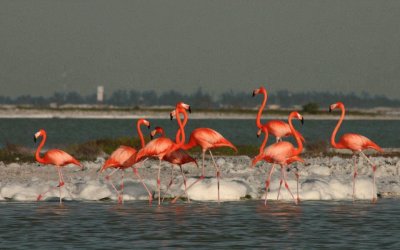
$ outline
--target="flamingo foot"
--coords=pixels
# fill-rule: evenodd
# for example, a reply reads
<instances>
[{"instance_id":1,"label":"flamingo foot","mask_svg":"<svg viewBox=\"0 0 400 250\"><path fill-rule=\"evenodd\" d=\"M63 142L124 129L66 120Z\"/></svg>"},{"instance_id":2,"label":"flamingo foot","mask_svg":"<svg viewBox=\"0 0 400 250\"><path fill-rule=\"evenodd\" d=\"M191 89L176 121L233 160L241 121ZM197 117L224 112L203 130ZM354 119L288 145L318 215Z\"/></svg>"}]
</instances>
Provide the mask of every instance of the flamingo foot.
<instances>
[{"instance_id":1,"label":"flamingo foot","mask_svg":"<svg viewBox=\"0 0 400 250\"><path fill-rule=\"evenodd\" d=\"M37 196L37 201L43 200L41 199L43 198L42 194L41 194Z\"/></svg>"},{"instance_id":2,"label":"flamingo foot","mask_svg":"<svg viewBox=\"0 0 400 250\"><path fill-rule=\"evenodd\" d=\"M61 187L65 185L66 184L62 181L58 183L60 184L56 187Z\"/></svg>"},{"instance_id":3,"label":"flamingo foot","mask_svg":"<svg viewBox=\"0 0 400 250\"><path fill-rule=\"evenodd\" d=\"M377 198L374 197L374 199L373 197L371 203L374 204L377 202Z\"/></svg>"},{"instance_id":4,"label":"flamingo foot","mask_svg":"<svg viewBox=\"0 0 400 250\"><path fill-rule=\"evenodd\" d=\"M118 203L121 204L123 203L123 200L122 195L118 195Z\"/></svg>"}]
</instances>

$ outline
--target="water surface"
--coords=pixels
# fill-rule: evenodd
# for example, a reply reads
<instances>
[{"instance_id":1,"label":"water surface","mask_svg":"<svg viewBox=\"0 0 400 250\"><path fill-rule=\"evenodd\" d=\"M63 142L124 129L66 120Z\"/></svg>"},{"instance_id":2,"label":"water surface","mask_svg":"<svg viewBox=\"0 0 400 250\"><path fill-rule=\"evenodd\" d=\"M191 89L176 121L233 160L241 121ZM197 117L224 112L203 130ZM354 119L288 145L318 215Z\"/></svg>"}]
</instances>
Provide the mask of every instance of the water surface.
<instances>
[{"instance_id":1,"label":"water surface","mask_svg":"<svg viewBox=\"0 0 400 250\"><path fill-rule=\"evenodd\" d=\"M61 147L73 143L80 143L89 140L104 138L117 138L123 136L137 136L135 120L117 119L113 120L109 119L0 119L0 147L4 146L7 142L26 146L32 148L36 146L33 142L33 134L43 127L48 133L47 147L52 147L56 146ZM373 140L383 148L400 148L400 141L398 136L400 133L400 120L349 120L344 122L338 134L339 136L344 133L350 132L362 134ZM186 131L189 133L194 129L198 127L209 127L218 131L228 139L237 145L260 145L262 140L255 136L257 131L254 120L220 119L195 119L188 122ZM294 126L301 132L302 132L308 143L319 141L328 141L337 121L333 120L308 120L305 116L305 122L302 127L299 121L294 121ZM166 131L168 137L174 135L177 129L176 121L171 122L169 119L149 119L153 128L156 126L162 126ZM150 131L146 128L143 128L143 132L148 135Z\"/></svg>"},{"instance_id":2,"label":"water surface","mask_svg":"<svg viewBox=\"0 0 400 250\"><path fill-rule=\"evenodd\" d=\"M376 204L361 201L354 203L347 201L314 202L306 201L297 206L292 203L272 202L266 207L259 201L226 202L222 204L194 202L190 204L183 203L175 205L149 206L147 202L128 202L123 205L118 205L113 202L66 202L61 206L56 202L35 202L31 203L9 202L0 202L0 246L4 247L55 248L143 248L169 247L178 248L188 247L193 248L231 248L240 249L245 247L280 248L325 248L342 247L362 249L369 248L379 249L384 248L398 249L400 245L399 235L400 231L400 200L382 199Z\"/></svg>"}]
</instances>

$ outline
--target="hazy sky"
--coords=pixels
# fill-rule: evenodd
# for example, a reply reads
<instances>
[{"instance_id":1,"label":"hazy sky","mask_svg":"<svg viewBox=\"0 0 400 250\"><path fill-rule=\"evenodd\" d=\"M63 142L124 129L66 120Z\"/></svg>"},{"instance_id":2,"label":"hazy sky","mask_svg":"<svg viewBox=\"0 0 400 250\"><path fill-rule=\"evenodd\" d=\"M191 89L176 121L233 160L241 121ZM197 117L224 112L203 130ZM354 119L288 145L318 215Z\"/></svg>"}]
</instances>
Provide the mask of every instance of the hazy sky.
<instances>
[{"instance_id":1,"label":"hazy sky","mask_svg":"<svg viewBox=\"0 0 400 250\"><path fill-rule=\"evenodd\" d=\"M106 92L117 89L152 89L161 90L174 89L189 93L201 86L206 92L217 93L228 90L252 91L254 87L264 84L270 91L285 89L296 91L327 90L349 92L367 91L373 94L384 94L393 98L400 98L400 1L357 0L341 1L306 0L248 1L189 1L154 1L150 0L136 1L97 0L83 1L72 0L24 1L0 0L0 95L49 95L56 91L73 90L85 94L94 93L97 85L104 85Z\"/></svg>"}]
</instances>

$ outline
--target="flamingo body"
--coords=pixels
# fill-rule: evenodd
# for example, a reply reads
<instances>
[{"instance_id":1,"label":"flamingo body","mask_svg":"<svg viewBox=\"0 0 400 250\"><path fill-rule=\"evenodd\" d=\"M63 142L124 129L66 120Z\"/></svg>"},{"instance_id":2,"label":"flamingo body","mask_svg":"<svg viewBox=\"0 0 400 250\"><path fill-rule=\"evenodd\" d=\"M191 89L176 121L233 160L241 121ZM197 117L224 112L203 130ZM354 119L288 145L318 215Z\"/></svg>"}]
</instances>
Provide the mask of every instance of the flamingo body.
<instances>
[{"instance_id":1,"label":"flamingo body","mask_svg":"<svg viewBox=\"0 0 400 250\"><path fill-rule=\"evenodd\" d=\"M198 145L205 151L212 148L221 147L225 146L234 149L237 153L237 148L229 141L222 136L221 134L214 130L209 128L197 128L191 133L190 138L188 144L185 144L182 148L186 150L196 146Z\"/></svg>"},{"instance_id":2,"label":"flamingo body","mask_svg":"<svg viewBox=\"0 0 400 250\"><path fill-rule=\"evenodd\" d=\"M135 162L135 156L137 152L137 150L131 147L122 145L114 151L106 161L100 170L101 172L108 168L116 168L123 169L131 167Z\"/></svg>"},{"instance_id":3,"label":"flamingo body","mask_svg":"<svg viewBox=\"0 0 400 250\"><path fill-rule=\"evenodd\" d=\"M380 152L383 152L382 148L378 146L378 145L368 138L362 135L352 133L348 133L341 136L337 144L337 148L348 149L354 151L352 152L360 151L368 149L373 149Z\"/></svg>"},{"instance_id":4,"label":"flamingo body","mask_svg":"<svg viewBox=\"0 0 400 250\"><path fill-rule=\"evenodd\" d=\"M290 136L294 136L294 135L290 128L289 124L283 121L279 120L272 120L264 124L265 125L261 124L261 119L262 113L266 105L268 97L267 91L264 87L260 87L260 88L254 90L253 93L253 98L256 94L262 93L264 97L261 105L258 111L256 119L256 124L259 129L263 128L261 127L265 127L268 129L268 133L273 135L275 136L277 141L280 141L282 138ZM295 132L301 140L302 142L306 142L303 136L297 131L295 131Z\"/></svg>"},{"instance_id":5,"label":"flamingo body","mask_svg":"<svg viewBox=\"0 0 400 250\"><path fill-rule=\"evenodd\" d=\"M172 140L168 138L161 137L159 138L154 139L148 143L140 150L139 151L136 156L136 161L138 161L145 157L156 157L160 159L160 160L163 159L166 154L176 145Z\"/></svg>"},{"instance_id":6,"label":"flamingo body","mask_svg":"<svg viewBox=\"0 0 400 250\"><path fill-rule=\"evenodd\" d=\"M49 164L59 166L59 167L64 166L69 164L73 164L82 167L81 163L69 154L64 151L57 149L50 149L43 155L44 164Z\"/></svg>"}]
</instances>

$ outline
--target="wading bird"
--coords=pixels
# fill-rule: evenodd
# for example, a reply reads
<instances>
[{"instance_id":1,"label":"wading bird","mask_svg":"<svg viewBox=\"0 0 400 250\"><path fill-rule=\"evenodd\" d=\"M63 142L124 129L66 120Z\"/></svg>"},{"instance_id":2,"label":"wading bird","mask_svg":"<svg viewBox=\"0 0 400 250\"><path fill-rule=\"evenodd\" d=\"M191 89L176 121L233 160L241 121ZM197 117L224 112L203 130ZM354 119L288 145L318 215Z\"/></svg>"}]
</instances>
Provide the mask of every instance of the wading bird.
<instances>
[{"instance_id":1,"label":"wading bird","mask_svg":"<svg viewBox=\"0 0 400 250\"><path fill-rule=\"evenodd\" d=\"M275 168L275 164L279 164L281 167L281 177L277 200L279 198L280 192L283 181L286 188L289 192L297 205L298 201L298 193L297 196L297 201L294 197L288 185L286 178L286 172L285 170L288 165L296 161L305 162L299 156L303 149L303 145L298 132L294 128L292 124L292 118L300 119L303 125L304 120L302 116L297 112L294 111L290 113L288 121L291 130L299 147L295 148L290 142L283 141L277 142L265 148L268 138L268 130L266 126L262 126L257 133L258 137L262 131L265 135L264 140L260 148L259 154L252 160L252 167L254 167L258 161L263 160L273 164L271 169L268 175L265 186L265 206L267 202L268 187L269 188L271 176ZM297 185L297 194L298 192L298 184ZM298 183L298 177L296 182Z\"/></svg>"},{"instance_id":2,"label":"wading bird","mask_svg":"<svg viewBox=\"0 0 400 250\"><path fill-rule=\"evenodd\" d=\"M152 200L152 195L143 181L141 177L138 172L137 168L133 166L136 162L135 160L137 151L136 149L131 147L122 145L114 151L106 161L99 171L100 173L104 171L108 168L114 168L114 170L104 178L110 183L113 188L117 193L118 197L118 202L123 203L124 176L124 172L126 168L131 168L138 179L139 179L149 195L149 202L153 201ZM140 126L144 125L150 128L150 124L147 120L143 119L138 119L136 126L137 132L139 136L141 142L141 146L143 149L145 142ZM110 179L111 175L115 173L118 170L122 170L121 183L120 187L121 191L118 191Z\"/></svg>"},{"instance_id":3,"label":"wading bird","mask_svg":"<svg viewBox=\"0 0 400 250\"><path fill-rule=\"evenodd\" d=\"M181 171L181 172L183 179L185 189L185 193L187 197L188 202L190 202L189 196L187 192L187 184L186 177L183 171L182 165L189 163L195 163L197 167L198 166L197 161L193 158L185 151L181 149L178 149L164 156L163 160L164 160L172 164L173 164L171 170L171 178L169 183L167 187L166 193L167 193L173 182L173 175L174 165L178 165ZM165 133L162 127L157 127L152 131L151 132L151 138L152 138L158 134L161 134L161 137L165 137ZM183 126L186 125L184 121ZM178 130L179 135L180 134L180 130ZM163 202L164 198L164 196L162 200Z\"/></svg>"},{"instance_id":4,"label":"wading bird","mask_svg":"<svg viewBox=\"0 0 400 250\"><path fill-rule=\"evenodd\" d=\"M182 149L187 150L199 145L202 149L202 176L195 182L190 185L188 189L201 180L205 178L205 168L204 164L206 151L208 150L212 159L214 166L216 170L217 186L218 192L218 201L220 201L220 186L219 182L220 176L220 168L216 163L212 154L211 149L219 147L229 147L237 152L237 148L229 141L222 136L221 134L214 130L209 128L197 128L191 133L189 141L187 144L183 144ZM178 195L172 202L176 202L179 197ZM177 133L177 137L179 136Z\"/></svg>"},{"instance_id":5,"label":"wading bird","mask_svg":"<svg viewBox=\"0 0 400 250\"><path fill-rule=\"evenodd\" d=\"M331 136L330 141L333 148L342 149L350 149L353 153L354 168L353 181L353 201L355 198L355 181L357 174L357 160L356 154L358 153L366 159L372 167L373 173L372 202L376 202L375 181L375 176L376 166L362 151L366 149L373 149L380 152L383 152L382 148L375 143L371 140L364 136L358 134L350 133L345 134L341 137L337 143L335 142L335 138L338 131L345 116L345 108L343 103L339 102L332 104L329 108L329 112L337 108L341 109L341 115L339 120Z\"/></svg>"},{"instance_id":6,"label":"wading bird","mask_svg":"<svg viewBox=\"0 0 400 250\"><path fill-rule=\"evenodd\" d=\"M265 88L261 86L260 88L254 90L252 96L253 94L253 97L260 93L264 95L263 101L258 111L257 117L256 120L256 124L259 129L263 126L265 126L268 130L268 132L276 137L276 142L277 142L281 141L283 137L287 137L293 135L291 130L289 126L286 122L279 120L271 120L263 125L262 125L260 120L262 115L262 113L266 105L267 101L268 94L266 89ZM303 142L305 141L304 137L298 132L296 131L298 135Z\"/></svg>"},{"instance_id":7,"label":"wading bird","mask_svg":"<svg viewBox=\"0 0 400 250\"><path fill-rule=\"evenodd\" d=\"M186 117L187 115L186 110L190 110L190 106L184 103L180 102L176 105L177 118L177 122L181 131L182 141L177 137L175 142L170 139L165 137L161 137L154 139L149 142L137 153L136 158L136 162L146 157L157 157L159 160L159 164L157 180L158 192L158 204L161 205L161 184L160 179L161 163L165 156L174 151L180 148L185 140L185 135L181 121L179 115L181 111Z\"/></svg>"},{"instance_id":8,"label":"wading bird","mask_svg":"<svg viewBox=\"0 0 400 250\"><path fill-rule=\"evenodd\" d=\"M55 187L53 187L42 193L38 195L37 200L41 200L45 194L54 189L58 187L60 194L60 203L62 203L62 192L61 188L65 185L63 175L61 168L62 167L69 164L73 164L79 166L82 170L83 168L80 162L73 157L67 153L61 150L57 149L51 149L46 152L43 157L40 156L40 152L47 138L45 130L41 129L34 135L34 141L36 141L41 135L43 138L35 153L35 158L37 162L44 164L54 165L58 171L59 179L59 184Z\"/></svg>"}]
</instances>

